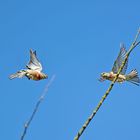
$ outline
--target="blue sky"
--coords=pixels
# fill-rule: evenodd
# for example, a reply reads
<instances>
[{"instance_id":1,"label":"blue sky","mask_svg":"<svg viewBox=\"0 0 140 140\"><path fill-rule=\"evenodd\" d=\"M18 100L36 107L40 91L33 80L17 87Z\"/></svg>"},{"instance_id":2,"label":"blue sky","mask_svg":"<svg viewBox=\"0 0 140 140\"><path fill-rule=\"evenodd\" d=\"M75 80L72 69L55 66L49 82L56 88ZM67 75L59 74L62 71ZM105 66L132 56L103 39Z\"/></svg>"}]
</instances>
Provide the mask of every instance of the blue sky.
<instances>
[{"instance_id":1,"label":"blue sky","mask_svg":"<svg viewBox=\"0 0 140 140\"><path fill-rule=\"evenodd\" d=\"M26 78L20 79L9 80L8 76L18 70L23 69L29 60L29 49L36 50L39 59L43 66L43 72L48 74L50 78L54 74L56 74L56 79L50 88L46 98L42 103L39 110L32 123L24 140L43 140L47 139L56 140L72 140L78 131L96 106L111 82L107 81L100 83L98 80L102 71L110 71L120 48L119 44L123 41L128 49L140 25L140 18L139 9L140 1L136 0L132 1L119 1L75 0L68 1L60 0L47 1L43 0L38 1L28 0L20 1L0 0L0 48L1 78L0 119L0 139L7 140L19 140L21 134L23 130L23 125L30 115L39 97L47 84L48 80L36 81L31 81ZM80 140L100 139L107 140L128 139L126 140L140 139L139 131L140 127L140 113L139 109L140 103L140 88L127 82L123 84L116 84L112 91L103 105L82 136ZM134 50L130 56L129 63L128 72L135 68L140 72L140 63L139 58L140 50L140 46Z\"/></svg>"}]
</instances>

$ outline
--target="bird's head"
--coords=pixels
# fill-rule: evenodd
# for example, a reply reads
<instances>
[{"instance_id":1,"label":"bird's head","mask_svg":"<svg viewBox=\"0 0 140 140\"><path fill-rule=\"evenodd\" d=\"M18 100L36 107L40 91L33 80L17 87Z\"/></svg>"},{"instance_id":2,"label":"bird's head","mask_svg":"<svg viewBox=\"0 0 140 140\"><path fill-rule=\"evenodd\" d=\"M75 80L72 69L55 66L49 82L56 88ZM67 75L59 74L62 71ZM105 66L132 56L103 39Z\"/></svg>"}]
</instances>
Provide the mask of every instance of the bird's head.
<instances>
[{"instance_id":1,"label":"bird's head","mask_svg":"<svg viewBox=\"0 0 140 140\"><path fill-rule=\"evenodd\" d=\"M101 77L105 79L109 77L109 73L105 72L103 72L102 74L101 72Z\"/></svg>"},{"instance_id":2,"label":"bird's head","mask_svg":"<svg viewBox=\"0 0 140 140\"><path fill-rule=\"evenodd\" d=\"M101 73L100 77L101 76L99 80L100 81L102 82L108 78L109 74L110 73L105 72Z\"/></svg>"},{"instance_id":3,"label":"bird's head","mask_svg":"<svg viewBox=\"0 0 140 140\"><path fill-rule=\"evenodd\" d=\"M42 74L42 79L47 79L48 77L48 75L43 73Z\"/></svg>"}]
</instances>

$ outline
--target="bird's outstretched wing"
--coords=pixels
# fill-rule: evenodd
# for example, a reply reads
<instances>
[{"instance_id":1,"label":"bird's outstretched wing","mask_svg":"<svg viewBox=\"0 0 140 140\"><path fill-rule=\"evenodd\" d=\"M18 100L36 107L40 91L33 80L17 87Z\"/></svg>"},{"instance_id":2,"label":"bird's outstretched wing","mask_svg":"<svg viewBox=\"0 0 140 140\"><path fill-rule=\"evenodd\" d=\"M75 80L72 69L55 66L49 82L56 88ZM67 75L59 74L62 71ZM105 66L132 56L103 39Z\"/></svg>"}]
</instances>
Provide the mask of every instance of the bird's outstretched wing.
<instances>
[{"instance_id":1,"label":"bird's outstretched wing","mask_svg":"<svg viewBox=\"0 0 140 140\"><path fill-rule=\"evenodd\" d=\"M25 66L29 69L34 70L42 71L42 66L38 59L37 60L36 51L32 52L34 51L30 50L30 60L28 64Z\"/></svg>"},{"instance_id":2,"label":"bird's outstretched wing","mask_svg":"<svg viewBox=\"0 0 140 140\"><path fill-rule=\"evenodd\" d=\"M117 73L119 69L122 64L122 63L124 60L127 52L124 46L125 45L121 43L120 45L121 47L119 54L115 62L114 63L112 70L114 73ZM125 65L120 74L123 74L123 76L126 72L128 64L128 59Z\"/></svg>"}]
</instances>

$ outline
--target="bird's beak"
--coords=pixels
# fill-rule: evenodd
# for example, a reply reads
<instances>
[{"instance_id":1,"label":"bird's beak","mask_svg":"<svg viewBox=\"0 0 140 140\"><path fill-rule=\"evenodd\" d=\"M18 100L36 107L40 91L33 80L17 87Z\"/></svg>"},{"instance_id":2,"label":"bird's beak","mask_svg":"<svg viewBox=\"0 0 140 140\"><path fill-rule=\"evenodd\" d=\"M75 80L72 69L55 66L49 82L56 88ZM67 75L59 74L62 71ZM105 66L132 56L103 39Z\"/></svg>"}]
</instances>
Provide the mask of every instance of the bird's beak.
<instances>
[{"instance_id":1,"label":"bird's beak","mask_svg":"<svg viewBox=\"0 0 140 140\"><path fill-rule=\"evenodd\" d=\"M45 79L49 78L48 77L48 75L45 75Z\"/></svg>"}]
</instances>

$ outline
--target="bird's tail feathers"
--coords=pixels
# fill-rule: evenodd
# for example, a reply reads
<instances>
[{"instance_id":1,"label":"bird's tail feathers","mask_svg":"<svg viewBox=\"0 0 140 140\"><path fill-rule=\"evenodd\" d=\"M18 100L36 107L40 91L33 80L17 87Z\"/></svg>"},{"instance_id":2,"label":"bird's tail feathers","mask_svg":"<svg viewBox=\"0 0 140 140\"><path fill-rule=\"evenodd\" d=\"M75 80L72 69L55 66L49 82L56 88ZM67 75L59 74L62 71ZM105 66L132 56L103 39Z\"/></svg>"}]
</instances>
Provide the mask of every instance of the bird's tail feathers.
<instances>
[{"instance_id":1,"label":"bird's tail feathers","mask_svg":"<svg viewBox=\"0 0 140 140\"><path fill-rule=\"evenodd\" d=\"M26 75L27 71L25 70L21 70L16 73L9 76L9 79L20 78L21 78Z\"/></svg>"},{"instance_id":2,"label":"bird's tail feathers","mask_svg":"<svg viewBox=\"0 0 140 140\"><path fill-rule=\"evenodd\" d=\"M139 79L138 73L136 69L132 70L127 76L126 74L126 81L127 81L139 86L140 82L140 77Z\"/></svg>"}]
</instances>

